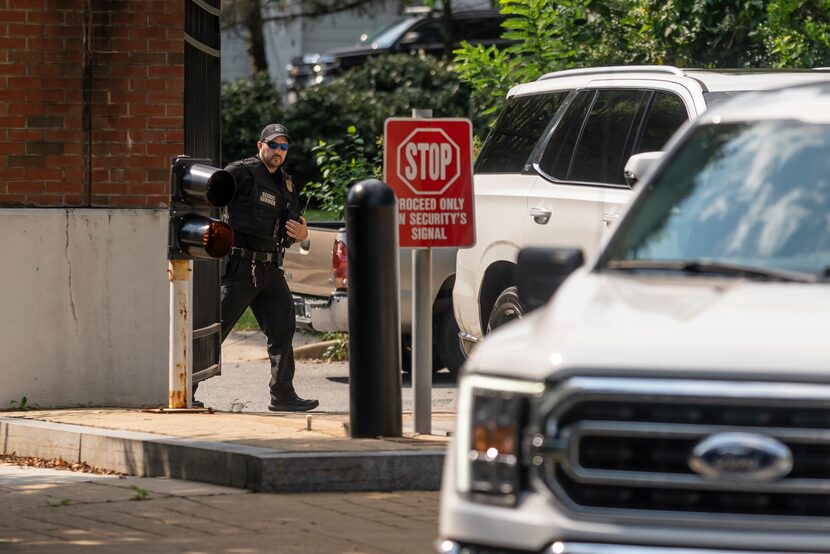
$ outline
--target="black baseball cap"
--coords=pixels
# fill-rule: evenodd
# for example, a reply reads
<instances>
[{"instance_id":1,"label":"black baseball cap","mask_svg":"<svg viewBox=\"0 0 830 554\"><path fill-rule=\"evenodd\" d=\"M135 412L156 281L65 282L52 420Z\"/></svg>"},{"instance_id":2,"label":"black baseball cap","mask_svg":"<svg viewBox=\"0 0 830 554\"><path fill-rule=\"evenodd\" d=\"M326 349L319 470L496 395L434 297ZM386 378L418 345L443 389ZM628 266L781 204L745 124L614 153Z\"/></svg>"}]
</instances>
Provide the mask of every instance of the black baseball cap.
<instances>
[{"instance_id":1,"label":"black baseball cap","mask_svg":"<svg viewBox=\"0 0 830 554\"><path fill-rule=\"evenodd\" d=\"M262 131L260 137L260 142L268 142L274 139L279 136L283 136L290 141L290 137L288 132L286 128L281 124L268 124Z\"/></svg>"}]
</instances>

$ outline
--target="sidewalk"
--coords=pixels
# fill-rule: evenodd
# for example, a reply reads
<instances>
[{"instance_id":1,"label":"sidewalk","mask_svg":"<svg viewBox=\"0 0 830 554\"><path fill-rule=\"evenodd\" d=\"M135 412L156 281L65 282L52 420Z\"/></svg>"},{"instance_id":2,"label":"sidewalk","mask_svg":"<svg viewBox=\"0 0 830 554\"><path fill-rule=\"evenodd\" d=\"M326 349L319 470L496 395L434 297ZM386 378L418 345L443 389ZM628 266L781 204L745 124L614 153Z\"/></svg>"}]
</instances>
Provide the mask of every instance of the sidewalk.
<instances>
[{"instance_id":1,"label":"sidewalk","mask_svg":"<svg viewBox=\"0 0 830 554\"><path fill-rule=\"evenodd\" d=\"M290 413L219 411L196 413L170 413L132 408L71 408L47 410L0 412L0 453L43 458L61 458L69 462L85 462L91 466L141 477L169 477L268 492L433 490L439 489L445 448L455 420L455 412L432 412L432 435L412 433L411 413L403 413L403 437L393 438L351 439L348 432L349 414L328 412ZM223 350L223 363L256 360L263 357L262 338L255 333L237 333ZM303 344L309 338L298 334L298 345L306 354L315 347Z\"/></svg>"}]
</instances>

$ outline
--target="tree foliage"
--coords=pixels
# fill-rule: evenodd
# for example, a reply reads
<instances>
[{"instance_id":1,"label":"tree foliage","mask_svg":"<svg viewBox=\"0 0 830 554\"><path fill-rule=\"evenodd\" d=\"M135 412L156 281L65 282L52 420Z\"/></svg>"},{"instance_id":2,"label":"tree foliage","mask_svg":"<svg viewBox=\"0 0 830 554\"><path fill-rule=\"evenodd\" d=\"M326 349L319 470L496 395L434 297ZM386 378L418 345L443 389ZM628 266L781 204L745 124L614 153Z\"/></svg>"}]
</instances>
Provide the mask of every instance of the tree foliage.
<instances>
[{"instance_id":1,"label":"tree foliage","mask_svg":"<svg viewBox=\"0 0 830 554\"><path fill-rule=\"evenodd\" d=\"M262 72L249 79L241 79L223 82L221 89L221 134L223 163L227 163L256 154L256 143L263 127L269 123L278 122L284 120L284 111L281 96L267 73Z\"/></svg>"},{"instance_id":2,"label":"tree foliage","mask_svg":"<svg viewBox=\"0 0 830 554\"><path fill-rule=\"evenodd\" d=\"M324 157L330 170L335 166L335 155L345 164L353 159L359 142L360 155L367 166L377 167L380 163L378 140L383 134L385 120L390 117L409 117L413 108L432 108L434 117L471 117L479 132L485 130L485 122L472 111L470 88L447 63L425 54L374 57L342 76L317 86L301 91L296 102L288 107L282 107L280 90L264 72L252 79L242 79L224 83L222 89L222 154L225 163L255 154L256 141L263 126L275 122L283 122L290 131L292 146L285 166L299 185L311 181L334 186L342 191L346 177L335 183L322 177L322 173L326 168L318 164L318 158Z\"/></svg>"},{"instance_id":3,"label":"tree foliage","mask_svg":"<svg viewBox=\"0 0 830 554\"><path fill-rule=\"evenodd\" d=\"M455 52L458 73L473 86L475 102L489 115L496 111L511 84L533 80L545 73L568 68L619 64L669 64L687 67L722 68L809 67L830 65L830 0L564 0L555 3L544 0L500 0L501 12L509 15L503 36L518 41L501 50L465 44Z\"/></svg>"},{"instance_id":4,"label":"tree foliage","mask_svg":"<svg viewBox=\"0 0 830 554\"><path fill-rule=\"evenodd\" d=\"M301 182L320 179L320 172L314 161L312 150L321 140L327 143L336 143L343 137L346 129L353 126L365 142L367 157L372 158L377 152L376 139L383 135L385 120L390 117L409 117L413 108L432 108L434 117L475 117L471 107L471 90L445 62L424 54L401 54L397 55L372 57L343 76L300 92L297 101L287 109L285 121L292 134L292 152L290 163L296 178Z\"/></svg>"},{"instance_id":5,"label":"tree foliage","mask_svg":"<svg viewBox=\"0 0 830 554\"><path fill-rule=\"evenodd\" d=\"M308 197L312 198L320 209L339 218L343 218L346 193L352 185L368 178L382 178L382 154L379 149L371 149L375 151L371 155L367 145L354 126L349 126L344 136L333 142L320 141L312 150L315 156L315 162L321 172L320 181L312 181L307 184L304 191Z\"/></svg>"}]
</instances>

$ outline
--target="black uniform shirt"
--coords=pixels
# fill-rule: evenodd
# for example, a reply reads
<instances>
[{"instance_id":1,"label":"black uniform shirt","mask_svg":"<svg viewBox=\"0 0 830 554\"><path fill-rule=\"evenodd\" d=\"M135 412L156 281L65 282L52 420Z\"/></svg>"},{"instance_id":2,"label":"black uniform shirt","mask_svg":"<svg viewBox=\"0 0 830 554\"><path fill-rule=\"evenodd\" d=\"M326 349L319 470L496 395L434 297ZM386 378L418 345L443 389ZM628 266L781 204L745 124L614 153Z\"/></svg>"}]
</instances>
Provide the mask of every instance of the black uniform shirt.
<instances>
[{"instance_id":1,"label":"black uniform shirt","mask_svg":"<svg viewBox=\"0 0 830 554\"><path fill-rule=\"evenodd\" d=\"M257 236L234 229L234 246L247 249L265 252L271 252L276 250L279 244L278 239L267 239L263 237ZM237 189L237 197L241 196L250 197L254 188L254 174L243 165L235 163L226 167L233 175L236 181ZM297 211L299 205L299 197L296 189L289 191L286 185L286 174L281 168L274 172L259 172L259 175L268 173L273 180L277 190L285 201ZM264 167L261 161L255 160Z\"/></svg>"}]
</instances>

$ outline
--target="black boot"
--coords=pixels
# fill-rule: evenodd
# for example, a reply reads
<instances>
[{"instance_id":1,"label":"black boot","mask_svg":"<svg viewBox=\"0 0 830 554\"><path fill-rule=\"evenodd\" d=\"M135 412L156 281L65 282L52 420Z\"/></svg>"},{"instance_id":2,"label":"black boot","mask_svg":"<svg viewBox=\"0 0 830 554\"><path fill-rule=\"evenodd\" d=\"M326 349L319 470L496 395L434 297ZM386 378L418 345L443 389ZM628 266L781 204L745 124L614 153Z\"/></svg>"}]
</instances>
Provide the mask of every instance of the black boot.
<instances>
[{"instance_id":1,"label":"black boot","mask_svg":"<svg viewBox=\"0 0 830 554\"><path fill-rule=\"evenodd\" d=\"M282 411L301 412L313 410L319 406L319 401L315 399L303 399L294 393L293 395L280 398L272 396L268 409L272 411Z\"/></svg>"}]
</instances>

